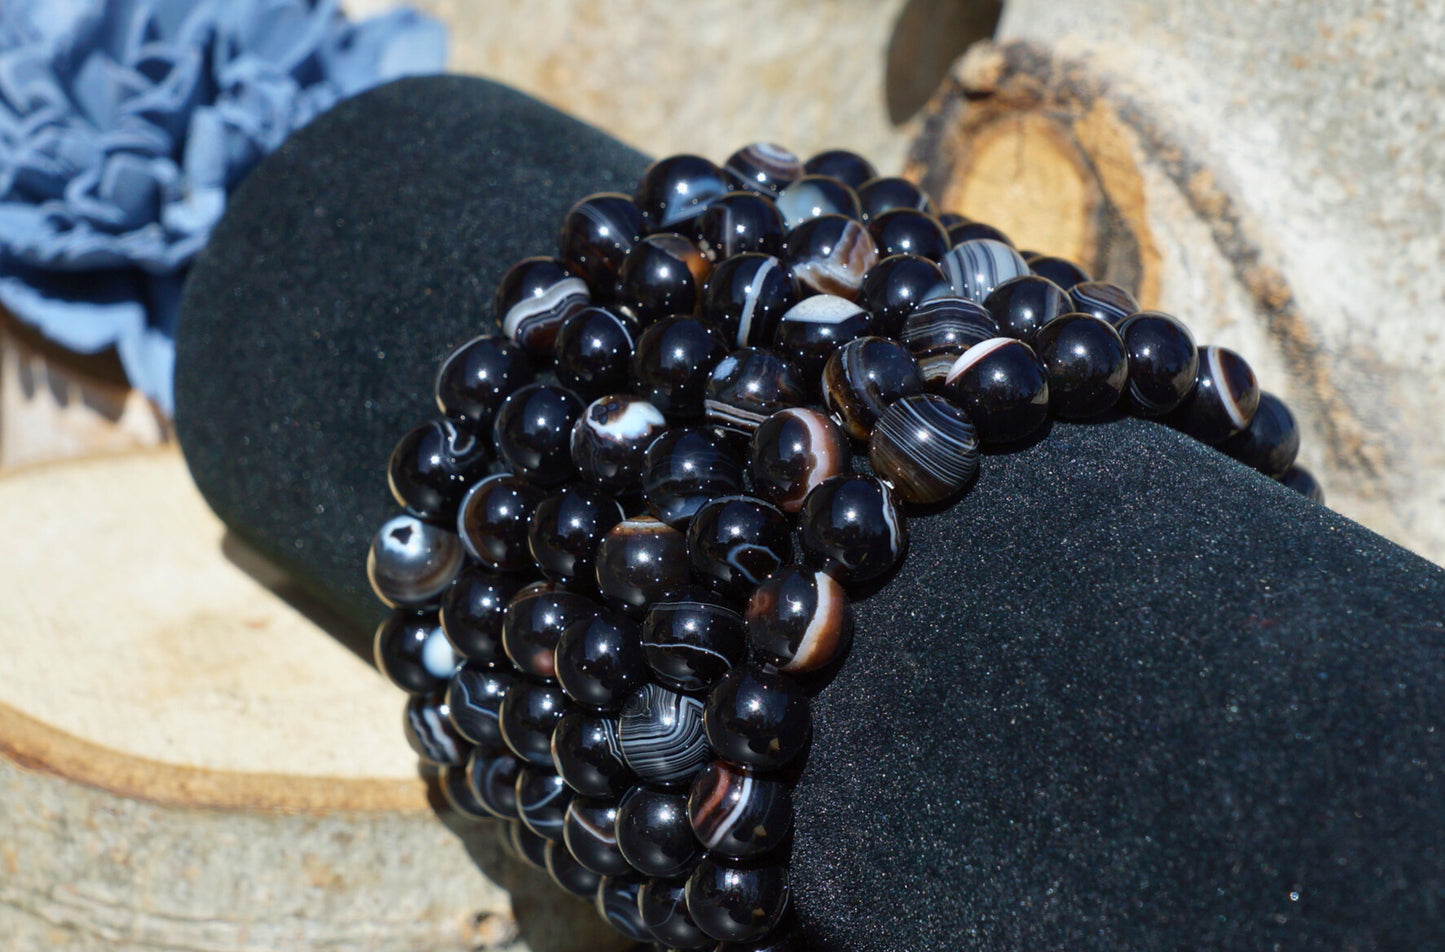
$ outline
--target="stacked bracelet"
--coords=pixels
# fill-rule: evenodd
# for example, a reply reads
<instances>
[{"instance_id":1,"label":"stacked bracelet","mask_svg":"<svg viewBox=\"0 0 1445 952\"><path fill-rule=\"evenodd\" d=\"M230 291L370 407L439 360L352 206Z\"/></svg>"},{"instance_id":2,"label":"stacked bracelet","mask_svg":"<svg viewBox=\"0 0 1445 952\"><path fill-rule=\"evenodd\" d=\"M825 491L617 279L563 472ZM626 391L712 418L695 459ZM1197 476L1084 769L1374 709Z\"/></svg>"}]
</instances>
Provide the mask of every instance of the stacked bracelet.
<instances>
[{"instance_id":1,"label":"stacked bracelet","mask_svg":"<svg viewBox=\"0 0 1445 952\"><path fill-rule=\"evenodd\" d=\"M556 256L525 259L505 273L495 299L502 335L474 337L445 358L435 382L441 416L404 435L389 461L390 490L405 511L384 524L372 542L367 569L376 594L394 610L375 635L377 666L407 693L406 735L422 759L439 766L442 791L460 813L505 820L505 842L571 893L594 898L602 915L624 935L668 949L792 949L786 922L792 785L811 737L810 699L846 654L854 632L850 602L885 583L907 553L907 510L957 500L977 477L981 447L1036 439L1050 417L1080 419L1121 412L1162 420L1318 500L1319 485L1293 462L1300 441L1294 418L1231 350L1196 346L1186 327L1063 259L1018 252L996 228L935 210L917 187L841 150L802 161L784 149L760 143L738 151L722 167L688 154L654 162L632 197L607 192L581 199L564 219Z\"/></svg>"}]
</instances>

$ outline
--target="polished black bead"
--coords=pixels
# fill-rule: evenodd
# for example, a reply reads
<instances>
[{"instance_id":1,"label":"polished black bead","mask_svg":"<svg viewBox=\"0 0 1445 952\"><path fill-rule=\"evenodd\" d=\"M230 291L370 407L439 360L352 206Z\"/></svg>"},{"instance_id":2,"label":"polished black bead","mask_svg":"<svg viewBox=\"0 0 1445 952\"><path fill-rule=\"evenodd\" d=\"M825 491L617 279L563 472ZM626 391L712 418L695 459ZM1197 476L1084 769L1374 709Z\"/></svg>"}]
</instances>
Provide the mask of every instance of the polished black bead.
<instances>
[{"instance_id":1,"label":"polished black bead","mask_svg":"<svg viewBox=\"0 0 1445 952\"><path fill-rule=\"evenodd\" d=\"M1309 498L1318 503L1323 503L1324 497L1322 487L1313 475L1306 469L1296 464L1290 467L1279 481L1285 486Z\"/></svg>"},{"instance_id":2,"label":"polished black bead","mask_svg":"<svg viewBox=\"0 0 1445 952\"><path fill-rule=\"evenodd\" d=\"M625 315L599 307L587 307L569 317L559 330L555 344L555 369L559 382L581 398L591 400L604 395L626 391L630 384L631 359L638 330L635 321Z\"/></svg>"},{"instance_id":3,"label":"polished black bead","mask_svg":"<svg viewBox=\"0 0 1445 952\"><path fill-rule=\"evenodd\" d=\"M930 198L915 184L903 178L894 176L883 176L874 178L857 187L857 192L864 221L872 221L886 212L896 209L908 209L920 212L932 217L937 213Z\"/></svg>"},{"instance_id":4,"label":"polished black bead","mask_svg":"<svg viewBox=\"0 0 1445 952\"><path fill-rule=\"evenodd\" d=\"M585 868L604 876L629 873L632 869L617 847L615 830L618 806L617 800L576 797L570 803L564 817L564 841L573 857Z\"/></svg>"},{"instance_id":5,"label":"polished black bead","mask_svg":"<svg viewBox=\"0 0 1445 952\"><path fill-rule=\"evenodd\" d=\"M672 430L658 437L647 450L643 486L645 501L653 515L667 525L683 530L698 508L716 496L741 492L743 487L743 461L730 442L716 434L702 429L683 428Z\"/></svg>"},{"instance_id":6,"label":"polished black bead","mask_svg":"<svg viewBox=\"0 0 1445 952\"><path fill-rule=\"evenodd\" d=\"M646 330L640 337L633 359L633 370L636 394L651 403L670 420L683 421L701 418L704 413L705 388L712 368L725 357L729 349L722 336L702 320L689 317L673 317L659 322Z\"/></svg>"},{"instance_id":7,"label":"polished black bead","mask_svg":"<svg viewBox=\"0 0 1445 952\"><path fill-rule=\"evenodd\" d=\"M1028 266L1012 247L1000 241L989 239L973 239L956 244L941 260L940 266L958 296L983 303L992 291L1007 280L1029 275Z\"/></svg>"},{"instance_id":8,"label":"polished black bead","mask_svg":"<svg viewBox=\"0 0 1445 952\"><path fill-rule=\"evenodd\" d=\"M629 765L644 781L660 786L674 786L687 783L697 771L713 757L703 728L703 702L698 698L671 691L657 684L647 684L635 692L623 707L619 717L619 736L624 757Z\"/></svg>"},{"instance_id":9,"label":"polished black bead","mask_svg":"<svg viewBox=\"0 0 1445 952\"><path fill-rule=\"evenodd\" d=\"M388 463L388 483L396 501L418 517L448 528L454 524L459 500L471 483L485 474L490 461L488 444L469 429L449 419L429 421L409 431L395 446Z\"/></svg>"},{"instance_id":10,"label":"polished black bead","mask_svg":"<svg viewBox=\"0 0 1445 952\"><path fill-rule=\"evenodd\" d=\"M438 788L449 807L458 814L470 820L483 820L491 817L490 811L480 802L471 789L467 776L466 763L460 765L442 765L438 771Z\"/></svg>"},{"instance_id":11,"label":"polished black bead","mask_svg":"<svg viewBox=\"0 0 1445 952\"><path fill-rule=\"evenodd\" d=\"M655 160L645 171L634 196L634 201L640 209L648 232L688 230L714 199L732 190L734 186L722 170L708 159L696 155L682 154Z\"/></svg>"},{"instance_id":12,"label":"polished black bead","mask_svg":"<svg viewBox=\"0 0 1445 952\"><path fill-rule=\"evenodd\" d=\"M1025 275L1001 282L982 302L997 324L1001 335L1031 342L1034 334L1043 326L1058 317L1073 310L1069 296L1055 284L1047 279L1033 275Z\"/></svg>"},{"instance_id":13,"label":"polished black bead","mask_svg":"<svg viewBox=\"0 0 1445 952\"><path fill-rule=\"evenodd\" d=\"M564 583L576 583L589 588L595 584L595 556L597 547L605 533L623 519L624 511L616 498L595 487L574 484L565 486L539 503L532 516L528 537L530 551L538 567L546 577Z\"/></svg>"},{"instance_id":14,"label":"polished black bead","mask_svg":"<svg viewBox=\"0 0 1445 952\"><path fill-rule=\"evenodd\" d=\"M441 628L435 613L399 609L392 612L377 628L373 642L375 664L384 676L399 688L413 694L429 694L444 688L461 663Z\"/></svg>"},{"instance_id":15,"label":"polished black bead","mask_svg":"<svg viewBox=\"0 0 1445 952\"><path fill-rule=\"evenodd\" d=\"M550 841L534 832L518 819L505 825L502 832L504 844L513 856L530 866L539 870L545 870L545 861L546 849Z\"/></svg>"},{"instance_id":16,"label":"polished black bead","mask_svg":"<svg viewBox=\"0 0 1445 952\"><path fill-rule=\"evenodd\" d=\"M1033 335L1033 346L1048 375L1051 409L1060 419L1085 419L1108 411L1117 404L1128 380L1129 366L1124 344L1113 325L1094 316L1080 313L1069 313L1052 320Z\"/></svg>"},{"instance_id":17,"label":"polished black bead","mask_svg":"<svg viewBox=\"0 0 1445 952\"><path fill-rule=\"evenodd\" d=\"M842 430L832 419L816 409L800 407L779 411L760 424L750 443L750 458L755 493L786 512L795 513L800 509L808 492L824 480L851 471L852 451Z\"/></svg>"},{"instance_id":18,"label":"polished black bead","mask_svg":"<svg viewBox=\"0 0 1445 952\"><path fill-rule=\"evenodd\" d=\"M824 214L807 220L790 229L785 240L781 258L804 293L833 294L852 300L857 296L864 275L877 263L879 256L872 238L860 223L844 215Z\"/></svg>"},{"instance_id":19,"label":"polished black bead","mask_svg":"<svg viewBox=\"0 0 1445 952\"><path fill-rule=\"evenodd\" d=\"M1129 368L1126 398L1129 411L1139 416L1156 417L1172 411L1186 398L1193 387L1198 366L1198 351L1191 333L1182 323L1172 316L1160 312L1146 311L1136 313L1117 324L1128 358Z\"/></svg>"},{"instance_id":20,"label":"polished black bead","mask_svg":"<svg viewBox=\"0 0 1445 952\"><path fill-rule=\"evenodd\" d=\"M619 271L617 303L645 327L668 316L692 314L696 309L701 298L701 290L711 268L711 263L693 241L679 234L665 232L646 236L629 252Z\"/></svg>"},{"instance_id":21,"label":"polished black bead","mask_svg":"<svg viewBox=\"0 0 1445 952\"><path fill-rule=\"evenodd\" d=\"M641 515L625 519L604 536L596 557L597 586L610 607L640 617L651 603L685 590L690 582L684 534L651 516Z\"/></svg>"},{"instance_id":22,"label":"polished black bead","mask_svg":"<svg viewBox=\"0 0 1445 952\"><path fill-rule=\"evenodd\" d=\"M1033 274L1052 281L1067 293L1074 286L1092 279L1080 266L1065 258L1044 255L1026 259Z\"/></svg>"},{"instance_id":23,"label":"polished black bead","mask_svg":"<svg viewBox=\"0 0 1445 952\"><path fill-rule=\"evenodd\" d=\"M404 736L413 750L422 761L439 766L464 764L471 750L471 743L456 729L451 720L444 692L438 691L427 695L415 694L408 697L405 704L403 719Z\"/></svg>"},{"instance_id":24,"label":"polished black bead","mask_svg":"<svg viewBox=\"0 0 1445 952\"><path fill-rule=\"evenodd\" d=\"M939 267L932 261L914 254L894 254L883 258L864 275L856 302L874 316L876 333L895 338L911 313L925 301L952 295L952 289Z\"/></svg>"},{"instance_id":25,"label":"polished black bead","mask_svg":"<svg viewBox=\"0 0 1445 952\"><path fill-rule=\"evenodd\" d=\"M637 897L644 880L636 875L621 876L604 876L599 885L595 901L596 910L612 928L627 938L637 942L650 942L654 938L642 920L638 906Z\"/></svg>"},{"instance_id":26,"label":"polished black bead","mask_svg":"<svg viewBox=\"0 0 1445 952\"><path fill-rule=\"evenodd\" d=\"M819 669L827 665L846 651L851 643L854 627L851 605L842 584L825 572L796 565L781 566L767 577L749 599L745 617L748 642L756 658L789 673Z\"/></svg>"},{"instance_id":27,"label":"polished black bead","mask_svg":"<svg viewBox=\"0 0 1445 952\"><path fill-rule=\"evenodd\" d=\"M935 261L939 260L951 246L946 232L933 216L914 208L894 208L867 217L867 227L881 258L899 254L911 254Z\"/></svg>"},{"instance_id":28,"label":"polished black bead","mask_svg":"<svg viewBox=\"0 0 1445 952\"><path fill-rule=\"evenodd\" d=\"M489 662L503 658L501 635L507 605L523 584L522 577L497 573L475 564L469 564L461 571L443 594L440 602L439 619L448 639L459 653L470 660Z\"/></svg>"},{"instance_id":29,"label":"polished black bead","mask_svg":"<svg viewBox=\"0 0 1445 952\"><path fill-rule=\"evenodd\" d=\"M761 253L775 256L781 252L786 229L783 218L771 198L751 192L739 191L722 196L714 201L698 221L698 247L715 264L741 253Z\"/></svg>"},{"instance_id":30,"label":"polished black bead","mask_svg":"<svg viewBox=\"0 0 1445 952\"><path fill-rule=\"evenodd\" d=\"M1010 338L995 338L976 345L960 356L950 369L942 387L944 395L966 413L973 422L981 441L1000 443L1022 440L1034 433L1047 420L1050 398L1047 372L1033 350L1024 342Z\"/></svg>"},{"instance_id":31,"label":"polished black bead","mask_svg":"<svg viewBox=\"0 0 1445 952\"><path fill-rule=\"evenodd\" d=\"M516 796L519 815L523 823L536 834L554 842L561 842L563 838L563 820L567 806L573 795L559 776L551 770L549 761L547 768L543 769L530 765L524 765L519 772L516 781Z\"/></svg>"},{"instance_id":32,"label":"polished black bead","mask_svg":"<svg viewBox=\"0 0 1445 952\"><path fill-rule=\"evenodd\" d=\"M796 154L777 144L766 142L757 142L740 149L728 158L723 166L723 171L741 187L766 195L776 194L782 188L803 174L802 161Z\"/></svg>"},{"instance_id":33,"label":"polished black bead","mask_svg":"<svg viewBox=\"0 0 1445 952\"><path fill-rule=\"evenodd\" d=\"M838 214L856 220L861 220L861 209L854 189L833 177L814 175L805 175L784 188L778 195L775 204L784 219L787 228L792 229L813 218L829 214Z\"/></svg>"},{"instance_id":34,"label":"polished black bead","mask_svg":"<svg viewBox=\"0 0 1445 952\"><path fill-rule=\"evenodd\" d=\"M745 600L766 576L792 557L791 527L787 516L778 508L764 500L748 496L737 495L716 498L700 508L695 515L687 531L687 547L694 578L734 599Z\"/></svg>"},{"instance_id":35,"label":"polished black bead","mask_svg":"<svg viewBox=\"0 0 1445 952\"><path fill-rule=\"evenodd\" d=\"M778 319L799 300L799 291L791 274L777 257L757 253L745 253L720 262L710 275L705 287L701 305L701 316L733 347L771 344Z\"/></svg>"},{"instance_id":36,"label":"polished black bead","mask_svg":"<svg viewBox=\"0 0 1445 952\"><path fill-rule=\"evenodd\" d=\"M528 540L531 519L536 507L546 495L546 491L513 475L499 474L487 478L474 485L464 497L459 509L458 527L462 543L470 554L487 568L505 572L529 571L535 568L531 555Z\"/></svg>"},{"instance_id":37,"label":"polished black bead","mask_svg":"<svg viewBox=\"0 0 1445 952\"><path fill-rule=\"evenodd\" d=\"M575 708L565 712L553 732L552 757L554 768L571 789L582 796L606 798L619 796L637 782L637 778L622 756L616 718Z\"/></svg>"},{"instance_id":38,"label":"polished black bead","mask_svg":"<svg viewBox=\"0 0 1445 952\"><path fill-rule=\"evenodd\" d=\"M1260 390L1253 370L1245 360L1231 349L1213 346L1199 347L1195 384L1189 394L1174 411L1163 418L1166 423L1210 445L1216 445L1248 426L1258 406Z\"/></svg>"},{"instance_id":39,"label":"polished black bead","mask_svg":"<svg viewBox=\"0 0 1445 952\"><path fill-rule=\"evenodd\" d=\"M908 543L907 525L890 491L875 477L863 475L833 476L810 491L800 512L801 540L810 564L823 569L845 584L870 580L889 573L903 559Z\"/></svg>"},{"instance_id":40,"label":"polished black bead","mask_svg":"<svg viewBox=\"0 0 1445 952\"><path fill-rule=\"evenodd\" d=\"M572 856L564 842L549 841L545 851L545 866L548 874L552 881L569 894L586 898L594 897L601 880L600 875L584 867Z\"/></svg>"},{"instance_id":41,"label":"polished black bead","mask_svg":"<svg viewBox=\"0 0 1445 952\"><path fill-rule=\"evenodd\" d=\"M807 402L807 391L801 373L792 363L764 349L749 347L735 351L727 356L714 367L706 387L705 408L707 422L719 428L750 435L763 420L779 410Z\"/></svg>"},{"instance_id":42,"label":"polished black bead","mask_svg":"<svg viewBox=\"0 0 1445 952\"><path fill-rule=\"evenodd\" d=\"M844 344L830 356L823 371L822 388L825 404L849 436L862 442L868 439L876 422L886 408L897 399L923 391L923 380L917 363L907 349L894 340L869 335Z\"/></svg>"},{"instance_id":43,"label":"polished black bead","mask_svg":"<svg viewBox=\"0 0 1445 952\"><path fill-rule=\"evenodd\" d=\"M505 335L534 357L544 361L551 358L557 333L568 317L592 303L591 292L586 282L571 271L562 262L546 257L525 258L511 267L500 281L494 303L495 312Z\"/></svg>"},{"instance_id":44,"label":"polished black bead","mask_svg":"<svg viewBox=\"0 0 1445 952\"><path fill-rule=\"evenodd\" d=\"M826 176L836 179L854 189L868 181L877 177L877 171L868 160L852 151L840 149L834 149L818 153L807 160L803 166L804 174Z\"/></svg>"},{"instance_id":45,"label":"polished black bead","mask_svg":"<svg viewBox=\"0 0 1445 952\"><path fill-rule=\"evenodd\" d=\"M573 474L569 435L584 406L575 395L558 387L544 384L532 384L510 395L504 402L494 422L494 439L499 455L515 474L540 485L556 485Z\"/></svg>"},{"instance_id":46,"label":"polished black bead","mask_svg":"<svg viewBox=\"0 0 1445 952\"><path fill-rule=\"evenodd\" d=\"M565 692L575 701L599 710L617 711L636 688L646 682L648 674L642 650L638 622L614 611L603 610L568 627L558 643L555 653L558 678Z\"/></svg>"},{"instance_id":47,"label":"polished black bead","mask_svg":"<svg viewBox=\"0 0 1445 952\"><path fill-rule=\"evenodd\" d=\"M598 604L585 596L569 590L553 588L523 589L509 604L503 623L503 647L508 657L519 670L535 678L551 679L556 677L555 651L564 631L574 623L591 618L598 610Z\"/></svg>"},{"instance_id":48,"label":"polished black bead","mask_svg":"<svg viewBox=\"0 0 1445 952\"><path fill-rule=\"evenodd\" d=\"M404 512L388 520L373 537L367 553L366 572L373 591L386 606L420 608L434 606L462 568L464 557L462 540L454 533Z\"/></svg>"},{"instance_id":49,"label":"polished black bead","mask_svg":"<svg viewBox=\"0 0 1445 952\"><path fill-rule=\"evenodd\" d=\"M564 218L558 240L560 260L588 283L594 299L605 301L611 298L622 260L644 233L642 213L632 199L620 193L598 193L586 197L573 205Z\"/></svg>"},{"instance_id":50,"label":"polished black bead","mask_svg":"<svg viewBox=\"0 0 1445 952\"><path fill-rule=\"evenodd\" d=\"M781 316L774 338L775 350L798 367L811 391L820 386L822 370L831 354L843 344L872 332L874 321L868 312L847 298L829 294L819 294L804 299Z\"/></svg>"},{"instance_id":51,"label":"polished black bead","mask_svg":"<svg viewBox=\"0 0 1445 952\"><path fill-rule=\"evenodd\" d=\"M1129 316L1140 310L1137 300L1125 289L1109 282L1099 281L1084 281L1067 290L1072 302L1071 310L1094 315L1116 326Z\"/></svg>"},{"instance_id":52,"label":"polished black bead","mask_svg":"<svg viewBox=\"0 0 1445 952\"><path fill-rule=\"evenodd\" d=\"M652 878L643 884L638 896L639 912L644 922L661 947L671 952L711 952L717 945L716 941L698 928L686 911L685 888L683 881Z\"/></svg>"},{"instance_id":53,"label":"polished black bead","mask_svg":"<svg viewBox=\"0 0 1445 952\"><path fill-rule=\"evenodd\" d=\"M684 875L699 855L700 850L689 821L686 794L661 791L638 785L623 797L619 805L616 830L618 845L630 864L645 876L674 877Z\"/></svg>"},{"instance_id":54,"label":"polished black bead","mask_svg":"<svg viewBox=\"0 0 1445 952\"><path fill-rule=\"evenodd\" d=\"M449 717L456 728L471 744L498 747L503 744L499 721L499 714L502 701L515 676L508 670L478 662L470 662L463 665L448 683L446 697Z\"/></svg>"},{"instance_id":55,"label":"polished black bead","mask_svg":"<svg viewBox=\"0 0 1445 952\"><path fill-rule=\"evenodd\" d=\"M946 226L950 244L955 247L967 241L983 239L997 241L1012 247L1014 243L1004 232L993 226L983 222L966 220Z\"/></svg>"},{"instance_id":56,"label":"polished black bead","mask_svg":"<svg viewBox=\"0 0 1445 952\"><path fill-rule=\"evenodd\" d=\"M471 339L451 352L442 363L435 385L436 404L445 415L467 419L479 433L489 434L494 417L502 402L512 392L534 381L535 371L532 361L520 347L504 337L485 335Z\"/></svg>"},{"instance_id":57,"label":"polished black bead","mask_svg":"<svg viewBox=\"0 0 1445 952\"><path fill-rule=\"evenodd\" d=\"M1277 396L1261 390L1256 410L1248 426L1219 444L1219 449L1231 457L1275 479L1281 479L1293 464L1300 445L1300 434L1297 422L1288 407Z\"/></svg>"},{"instance_id":58,"label":"polished black bead","mask_svg":"<svg viewBox=\"0 0 1445 952\"><path fill-rule=\"evenodd\" d=\"M716 597L699 592L656 603L650 608L641 628L641 641L646 661L655 679L666 687L683 692L707 691L730 668L744 660L747 649L743 616L729 607L718 603Z\"/></svg>"},{"instance_id":59,"label":"polished black bead","mask_svg":"<svg viewBox=\"0 0 1445 952\"><path fill-rule=\"evenodd\" d=\"M719 756L732 762L767 769L780 767L802 752L811 735L810 703L807 694L792 678L754 664L736 665L720 679L709 695L705 708L704 722L708 741Z\"/></svg>"},{"instance_id":60,"label":"polished black bead","mask_svg":"<svg viewBox=\"0 0 1445 952\"><path fill-rule=\"evenodd\" d=\"M558 685L540 683L517 677L509 687L500 707L499 721L504 741L510 750L527 762L550 768L552 764L551 751L551 738L557 722L568 707L567 699Z\"/></svg>"},{"instance_id":61,"label":"polished black bead","mask_svg":"<svg viewBox=\"0 0 1445 952\"><path fill-rule=\"evenodd\" d=\"M688 911L699 928L717 940L735 943L756 942L765 938L780 921L788 905L789 893L787 870L781 865L731 867L716 859L706 858L700 862L689 877L685 889Z\"/></svg>"},{"instance_id":62,"label":"polished black bead","mask_svg":"<svg viewBox=\"0 0 1445 952\"><path fill-rule=\"evenodd\" d=\"M704 768L693 781L688 796L688 813L692 828L699 842L711 853L734 858L752 857L767 852L780 844L791 829L793 820L793 804L788 784L762 776L754 769L719 760Z\"/></svg>"},{"instance_id":63,"label":"polished black bead","mask_svg":"<svg viewBox=\"0 0 1445 952\"><path fill-rule=\"evenodd\" d=\"M523 762L511 753L478 746L471 753L466 768L467 782L478 803L493 817L504 820L519 820L515 791L516 781Z\"/></svg>"},{"instance_id":64,"label":"polished black bead","mask_svg":"<svg viewBox=\"0 0 1445 952\"><path fill-rule=\"evenodd\" d=\"M917 361L926 386L932 390L940 390L949 371L960 356L971 347L985 340L1000 336L996 321L980 303L953 296L945 296L929 300L917 306L907 317L899 334L899 342L905 346Z\"/></svg>"},{"instance_id":65,"label":"polished black bead","mask_svg":"<svg viewBox=\"0 0 1445 952\"><path fill-rule=\"evenodd\" d=\"M610 493L634 494L638 491L645 464L646 450L656 438L667 430L667 422L661 411L650 402L627 394L614 394L596 399L585 408L573 427L570 442L573 462L579 476Z\"/></svg>"}]
</instances>

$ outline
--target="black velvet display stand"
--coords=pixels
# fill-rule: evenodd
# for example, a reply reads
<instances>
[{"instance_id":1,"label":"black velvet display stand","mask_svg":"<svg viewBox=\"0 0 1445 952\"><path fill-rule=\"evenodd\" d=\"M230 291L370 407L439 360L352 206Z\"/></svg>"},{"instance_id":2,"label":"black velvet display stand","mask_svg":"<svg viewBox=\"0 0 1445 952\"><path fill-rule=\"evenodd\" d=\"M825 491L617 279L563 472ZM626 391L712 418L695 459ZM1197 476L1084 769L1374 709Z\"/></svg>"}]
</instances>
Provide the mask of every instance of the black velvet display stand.
<instances>
[{"instance_id":1,"label":"black velvet display stand","mask_svg":"<svg viewBox=\"0 0 1445 952\"><path fill-rule=\"evenodd\" d=\"M838 675L815 699L815 737L799 784L792 872L796 916L816 949L861 952L912 950L1422 950L1445 944L1445 572L1163 425L1122 420L1094 425L1060 425L1025 450L986 456L977 486L951 508L910 519L911 551L897 577L856 605L857 642ZM476 79L439 78L402 81L343 104L295 136L244 182L190 279L178 340L177 431L199 487L230 528L366 634L383 613L363 577L368 538L393 511L384 463L399 435L436 412L430 391L440 358L461 340L496 327L489 303L503 271L522 256L554 253L557 228L569 204L592 191L631 191L647 158L519 94Z\"/></svg>"}]
</instances>

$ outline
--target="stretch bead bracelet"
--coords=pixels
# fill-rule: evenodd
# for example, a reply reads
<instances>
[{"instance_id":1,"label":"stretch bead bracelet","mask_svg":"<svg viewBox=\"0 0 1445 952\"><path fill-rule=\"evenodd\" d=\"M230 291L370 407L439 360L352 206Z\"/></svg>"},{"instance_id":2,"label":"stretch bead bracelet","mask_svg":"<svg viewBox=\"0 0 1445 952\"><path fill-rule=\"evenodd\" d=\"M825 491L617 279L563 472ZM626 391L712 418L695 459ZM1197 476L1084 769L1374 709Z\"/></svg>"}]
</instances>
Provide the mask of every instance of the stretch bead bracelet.
<instances>
[{"instance_id":1,"label":"stretch bead bracelet","mask_svg":"<svg viewBox=\"0 0 1445 952\"><path fill-rule=\"evenodd\" d=\"M442 792L460 814L504 819L504 843L571 893L592 898L605 919L626 936L665 949L795 949L788 920L791 787L811 735L810 696L846 654L854 632L849 598L881 585L906 555L906 507L936 506L963 495L977 475L980 445L1027 441L1047 421L1121 412L1160 419L1318 500L1319 485L1295 464L1299 430L1283 402L1260 390L1246 361L1227 349L1196 346L1187 328L1063 259L1018 252L996 228L935 210L913 183L880 176L856 154L832 151L804 161L778 146L752 144L721 166L688 154L654 162L633 197L608 192L581 199L563 221L556 257L528 258L509 269L496 292L496 317L504 333L469 339L444 360L435 383L440 416L403 436L389 462L390 489L403 510L376 533L366 565L375 592L394 611L375 634L377 666L407 693L405 734L421 758L438 766Z\"/></svg>"}]
</instances>

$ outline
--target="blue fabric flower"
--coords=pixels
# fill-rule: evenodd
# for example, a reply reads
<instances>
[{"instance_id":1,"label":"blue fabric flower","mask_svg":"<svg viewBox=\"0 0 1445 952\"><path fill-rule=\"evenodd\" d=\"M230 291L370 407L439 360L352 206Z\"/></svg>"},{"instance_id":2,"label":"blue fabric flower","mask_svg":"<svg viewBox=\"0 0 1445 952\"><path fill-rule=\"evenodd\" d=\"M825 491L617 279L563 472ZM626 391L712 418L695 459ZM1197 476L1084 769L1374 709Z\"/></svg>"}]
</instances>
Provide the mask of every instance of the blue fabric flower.
<instances>
[{"instance_id":1,"label":"blue fabric flower","mask_svg":"<svg viewBox=\"0 0 1445 952\"><path fill-rule=\"evenodd\" d=\"M441 69L447 40L443 26L406 9L350 24L331 0L0 0L0 303L64 347L88 354L114 345L130 379L168 414L172 413L173 335L184 273L224 210L227 194L260 157L273 150L292 132L337 102L386 80Z\"/></svg>"}]
</instances>

